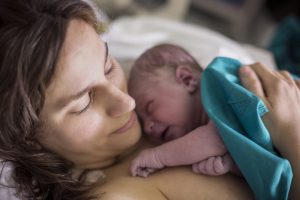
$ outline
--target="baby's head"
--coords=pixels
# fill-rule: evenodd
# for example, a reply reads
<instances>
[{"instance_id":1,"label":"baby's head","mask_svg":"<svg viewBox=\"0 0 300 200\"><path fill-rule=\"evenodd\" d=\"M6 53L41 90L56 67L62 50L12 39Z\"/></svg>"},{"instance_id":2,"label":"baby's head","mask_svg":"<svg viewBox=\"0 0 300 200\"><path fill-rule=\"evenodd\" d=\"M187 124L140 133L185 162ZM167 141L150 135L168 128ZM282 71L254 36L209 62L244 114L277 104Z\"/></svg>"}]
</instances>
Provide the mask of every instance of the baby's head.
<instances>
[{"instance_id":1,"label":"baby's head","mask_svg":"<svg viewBox=\"0 0 300 200\"><path fill-rule=\"evenodd\" d=\"M199 126L201 120L199 114L202 110L200 99L199 83L202 69L192 55L182 48L178 46L170 44L163 44L152 47L145 52L136 60L133 66L129 77L129 92L136 101L136 110L141 120L144 131L155 143L162 143L182 136Z\"/></svg>"}]
</instances>

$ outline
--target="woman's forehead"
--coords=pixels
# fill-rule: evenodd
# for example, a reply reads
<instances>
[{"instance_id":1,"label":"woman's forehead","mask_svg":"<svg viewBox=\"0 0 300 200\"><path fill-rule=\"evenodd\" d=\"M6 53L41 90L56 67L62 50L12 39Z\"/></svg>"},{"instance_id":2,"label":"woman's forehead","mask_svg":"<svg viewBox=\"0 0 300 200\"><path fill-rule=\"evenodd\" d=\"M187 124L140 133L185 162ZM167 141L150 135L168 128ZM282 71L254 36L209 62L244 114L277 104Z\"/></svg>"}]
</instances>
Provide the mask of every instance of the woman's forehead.
<instances>
[{"instance_id":1,"label":"woman's forehead","mask_svg":"<svg viewBox=\"0 0 300 200\"><path fill-rule=\"evenodd\" d=\"M47 90L47 99L49 96L49 100L55 101L58 98L70 94L74 93L82 88L86 87L99 79L99 75L105 64L105 59L106 49L105 44L99 37L91 26L82 21L78 20L73 20L70 24L67 31L66 38L62 50L59 61L57 65L53 80Z\"/></svg>"},{"instance_id":2,"label":"woman's forehead","mask_svg":"<svg viewBox=\"0 0 300 200\"><path fill-rule=\"evenodd\" d=\"M96 59L103 62L106 49L105 48L105 44L97 34L93 28L93 27L81 20L72 20L68 28L58 64L58 70L72 70L74 69L73 65L79 62L90 62ZM97 57L94 57L96 53Z\"/></svg>"}]
</instances>

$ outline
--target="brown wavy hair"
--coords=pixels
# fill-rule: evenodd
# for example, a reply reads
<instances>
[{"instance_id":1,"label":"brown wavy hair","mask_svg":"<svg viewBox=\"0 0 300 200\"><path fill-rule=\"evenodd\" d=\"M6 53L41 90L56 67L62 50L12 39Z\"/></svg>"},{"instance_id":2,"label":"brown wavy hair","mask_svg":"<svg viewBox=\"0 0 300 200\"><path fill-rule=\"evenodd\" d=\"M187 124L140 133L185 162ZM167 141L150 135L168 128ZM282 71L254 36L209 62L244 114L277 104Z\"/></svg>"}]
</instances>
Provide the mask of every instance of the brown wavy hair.
<instances>
[{"instance_id":1,"label":"brown wavy hair","mask_svg":"<svg viewBox=\"0 0 300 200\"><path fill-rule=\"evenodd\" d=\"M45 91L51 82L65 37L67 28L71 20L76 19L83 20L92 26L97 30L97 20L91 5L82 0L0 0L0 7L0 126L0 159L13 163L14 168L13 173L13 178L16 183L17 195L22 199L70 199L85 200L90 198L85 195L89 187L78 180L72 178L71 173L72 163L53 153L46 150L39 145L36 137L38 128L41 124L39 117L45 98Z\"/></svg>"}]
</instances>

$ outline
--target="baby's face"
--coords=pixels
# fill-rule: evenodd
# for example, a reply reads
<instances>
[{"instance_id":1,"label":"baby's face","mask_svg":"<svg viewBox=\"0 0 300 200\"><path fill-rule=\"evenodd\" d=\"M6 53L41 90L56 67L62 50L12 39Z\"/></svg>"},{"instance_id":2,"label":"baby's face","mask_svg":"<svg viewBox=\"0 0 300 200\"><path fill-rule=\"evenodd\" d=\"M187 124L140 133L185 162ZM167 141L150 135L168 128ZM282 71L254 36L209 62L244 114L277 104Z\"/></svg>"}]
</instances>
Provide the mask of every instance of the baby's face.
<instances>
[{"instance_id":1,"label":"baby's face","mask_svg":"<svg viewBox=\"0 0 300 200\"><path fill-rule=\"evenodd\" d=\"M130 93L136 101L136 110L141 120L144 132L148 135L150 139L156 143L163 143L175 139L184 135L198 126L199 116L200 111L195 110L197 106L194 105L200 103L194 95L199 95L199 93L192 95L180 84L175 82L175 80L163 79L149 80L147 78L136 82L134 88L130 89Z\"/></svg>"}]
</instances>

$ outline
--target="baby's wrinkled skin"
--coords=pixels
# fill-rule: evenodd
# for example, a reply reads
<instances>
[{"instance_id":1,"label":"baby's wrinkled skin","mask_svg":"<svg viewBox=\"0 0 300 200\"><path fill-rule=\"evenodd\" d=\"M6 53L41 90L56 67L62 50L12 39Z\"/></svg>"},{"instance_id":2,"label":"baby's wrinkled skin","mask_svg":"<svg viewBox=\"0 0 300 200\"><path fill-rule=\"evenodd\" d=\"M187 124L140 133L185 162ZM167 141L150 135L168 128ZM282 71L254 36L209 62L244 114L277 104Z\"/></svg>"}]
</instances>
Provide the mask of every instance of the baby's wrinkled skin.
<instances>
[{"instance_id":1,"label":"baby's wrinkled skin","mask_svg":"<svg viewBox=\"0 0 300 200\"><path fill-rule=\"evenodd\" d=\"M165 68L160 69L156 72L154 77L150 74L146 77L136 73L131 77L135 82L129 86L129 92L136 101L136 110L142 122L144 132L151 141L162 145L142 151L132 163L131 170L132 175L137 176L147 176L157 170L167 166L192 165L193 172L210 175L219 175L224 174L230 171L237 171L234 163L217 131L216 127L208 117L201 104L200 91L200 74L196 74L186 65L177 67L175 75Z\"/></svg>"}]
</instances>

